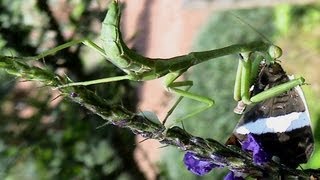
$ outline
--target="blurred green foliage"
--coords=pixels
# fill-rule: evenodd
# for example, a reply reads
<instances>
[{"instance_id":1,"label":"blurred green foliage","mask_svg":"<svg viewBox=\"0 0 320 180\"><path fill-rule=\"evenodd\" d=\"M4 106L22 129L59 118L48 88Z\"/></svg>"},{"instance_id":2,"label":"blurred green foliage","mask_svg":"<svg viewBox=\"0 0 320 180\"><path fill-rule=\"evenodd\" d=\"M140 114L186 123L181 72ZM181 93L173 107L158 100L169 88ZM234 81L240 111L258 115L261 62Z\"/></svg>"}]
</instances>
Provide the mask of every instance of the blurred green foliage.
<instances>
[{"instance_id":1,"label":"blurred green foliage","mask_svg":"<svg viewBox=\"0 0 320 180\"><path fill-rule=\"evenodd\" d=\"M21 82L1 71L0 102L0 179L133 179L145 179L133 158L133 153L135 146L135 138L132 133L127 130L106 126L99 128L104 122L78 105L69 102L58 100L52 100L57 96L52 90L35 83ZM0 54L10 56L32 56L38 53L77 38L88 37L95 39L99 36L101 22L107 12L106 5L99 5L98 1L84 0L57 1L37 0L19 1L3 0L0 4ZM75 46L59 52L54 56L46 57L42 62L38 62L39 66L57 71L64 70L76 81L82 81L122 74L119 70L105 62L103 58L94 52L80 46ZM134 111L137 100L135 86L129 82L123 82L96 86L93 90L113 103L121 104Z\"/></svg>"},{"instance_id":2,"label":"blurred green foliage","mask_svg":"<svg viewBox=\"0 0 320 180\"><path fill-rule=\"evenodd\" d=\"M213 13L206 25L200 30L199 34L194 43L194 50L203 50L212 49L225 46L236 43L241 43L256 40L264 40L261 36L246 24L238 20L233 14L238 16L276 44L278 45L279 38L288 33L298 33L294 27L298 27L301 32L319 25L319 19L320 12L317 6L311 5L299 7L289 6L284 6L273 8L267 8L220 12L218 13ZM190 91L213 98L217 102L213 108L206 111L183 122L186 130L192 134L204 137L213 138L221 142L225 142L232 132L240 116L234 114L233 109L236 105L233 99L233 87L238 57L235 55L217 59L203 63L195 67L188 72L187 78L194 81L194 85ZM217 169L203 177L198 177L187 171L182 162L184 153L174 148L168 148L162 155L161 165L163 173L168 175L172 179L222 179L226 172L226 169ZM318 114L312 116L314 127L316 142L317 146L320 140L319 137L320 116L319 101L319 97L309 91L305 93L307 99L316 103L309 103L311 114ZM202 104L188 99L184 99L175 111L173 119L189 113ZM317 150L307 167L320 168L319 155L320 151ZM297 70L289 73L301 73L301 65ZM313 43L319 43L318 39L313 39ZM293 60L287 60L293 64ZM319 45L317 51L320 52ZM291 49L285 49L287 52Z\"/></svg>"}]
</instances>

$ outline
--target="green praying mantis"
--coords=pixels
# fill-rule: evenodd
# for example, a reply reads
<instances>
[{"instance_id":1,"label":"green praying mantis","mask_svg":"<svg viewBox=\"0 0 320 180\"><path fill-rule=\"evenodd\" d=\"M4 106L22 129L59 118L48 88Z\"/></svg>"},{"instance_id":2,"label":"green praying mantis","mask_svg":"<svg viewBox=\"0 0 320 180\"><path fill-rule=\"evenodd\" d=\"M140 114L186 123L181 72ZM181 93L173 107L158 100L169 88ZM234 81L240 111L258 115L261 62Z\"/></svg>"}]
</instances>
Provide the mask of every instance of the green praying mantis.
<instances>
[{"instance_id":1,"label":"green praying mantis","mask_svg":"<svg viewBox=\"0 0 320 180\"><path fill-rule=\"evenodd\" d=\"M189 92L194 82L188 80L182 81L177 81L178 78L191 67L198 64L215 58L232 54L240 54L240 57L236 77L234 92L234 99L246 105L259 102L278 95L296 86L304 84L304 79L300 77L262 92L250 98L250 87L253 83L256 76L259 70L259 65L263 60L267 63L273 63L281 56L282 52L280 48L272 44L263 42L254 42L246 44L237 44L218 49L199 52L192 52L186 55L174 57L167 59L145 57L128 48L122 38L120 28L120 22L121 14L119 2L116 0L112 0L109 6L108 12L102 24L101 39L103 43L102 48L90 40L86 39L75 40L47 51L37 56L29 58L35 60L39 60L58 51L76 44L82 43L98 52L110 62L122 70L126 75L105 78L82 82L74 82L57 87L64 88L72 86L84 86L102 83L106 83L123 80L140 81L145 81L159 78L165 76L165 85L168 91L175 93L180 96L176 102L172 107L165 118L163 124L182 99L184 97L189 98L204 103L204 106L183 117L175 120L177 122L193 116L213 106L215 103L213 99ZM236 111L242 114L243 107Z\"/></svg>"}]
</instances>

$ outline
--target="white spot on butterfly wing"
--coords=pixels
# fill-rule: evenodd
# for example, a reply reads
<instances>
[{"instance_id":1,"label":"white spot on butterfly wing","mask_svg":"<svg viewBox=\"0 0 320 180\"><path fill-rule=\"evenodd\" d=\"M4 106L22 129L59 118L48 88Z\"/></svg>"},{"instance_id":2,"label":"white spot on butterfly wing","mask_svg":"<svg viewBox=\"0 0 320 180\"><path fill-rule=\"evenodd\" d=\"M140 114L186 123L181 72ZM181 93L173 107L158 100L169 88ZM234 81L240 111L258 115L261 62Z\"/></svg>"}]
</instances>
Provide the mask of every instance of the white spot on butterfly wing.
<instances>
[{"instance_id":1,"label":"white spot on butterfly wing","mask_svg":"<svg viewBox=\"0 0 320 180\"><path fill-rule=\"evenodd\" d=\"M247 134L251 133L258 134L262 134L270 132L272 133L283 132L288 132L293 130L299 128L306 126L310 126L310 117L308 109L304 95L302 90L300 86L296 86L294 89L296 90L303 102L305 107L305 111L303 112L292 112L292 113L276 117L263 118L259 119L254 122L250 122L242 125L236 128L235 132L241 134ZM290 80L294 79L294 76L289 76Z\"/></svg>"},{"instance_id":2,"label":"white spot on butterfly wing","mask_svg":"<svg viewBox=\"0 0 320 180\"><path fill-rule=\"evenodd\" d=\"M295 129L300 128L306 126L310 126L309 114L305 112L292 112L292 113L280 116L275 117L263 118L259 119L254 122L250 122L242 125L236 128L235 132L239 134L246 134L250 133L259 134L269 133L269 132L273 133L291 131Z\"/></svg>"}]
</instances>

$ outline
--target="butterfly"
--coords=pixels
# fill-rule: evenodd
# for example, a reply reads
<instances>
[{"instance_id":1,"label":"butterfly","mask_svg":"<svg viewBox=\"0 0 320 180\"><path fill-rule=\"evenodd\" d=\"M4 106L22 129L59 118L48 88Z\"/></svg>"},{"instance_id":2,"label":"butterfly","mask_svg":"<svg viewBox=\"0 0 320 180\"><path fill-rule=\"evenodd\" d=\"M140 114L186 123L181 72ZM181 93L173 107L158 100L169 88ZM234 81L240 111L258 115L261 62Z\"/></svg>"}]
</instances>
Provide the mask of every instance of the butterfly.
<instances>
[{"instance_id":1,"label":"butterfly","mask_svg":"<svg viewBox=\"0 0 320 180\"><path fill-rule=\"evenodd\" d=\"M240 146L246 139L249 134L252 135L265 151L275 160L282 164L292 168L297 168L299 164L306 163L312 154L314 147L314 140L310 122L310 116L304 95L300 86L297 86L280 95L276 96L255 104L247 108L243 114L226 144L231 144ZM279 63L275 62L269 64L265 63L261 63L260 70L251 92L252 96L266 90L289 81L292 78L288 76Z\"/></svg>"}]
</instances>

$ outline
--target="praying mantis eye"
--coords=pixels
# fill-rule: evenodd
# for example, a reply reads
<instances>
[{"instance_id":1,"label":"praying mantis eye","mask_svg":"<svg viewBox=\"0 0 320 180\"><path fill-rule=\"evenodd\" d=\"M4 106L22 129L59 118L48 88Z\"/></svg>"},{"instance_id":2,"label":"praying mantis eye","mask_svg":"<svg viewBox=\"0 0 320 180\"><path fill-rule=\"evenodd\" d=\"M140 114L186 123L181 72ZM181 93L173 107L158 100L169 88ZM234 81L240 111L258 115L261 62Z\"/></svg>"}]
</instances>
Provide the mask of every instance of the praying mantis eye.
<instances>
[{"instance_id":1,"label":"praying mantis eye","mask_svg":"<svg viewBox=\"0 0 320 180\"><path fill-rule=\"evenodd\" d=\"M282 56L282 49L280 47L273 45L271 45L268 50L269 55L274 59L277 59Z\"/></svg>"}]
</instances>

